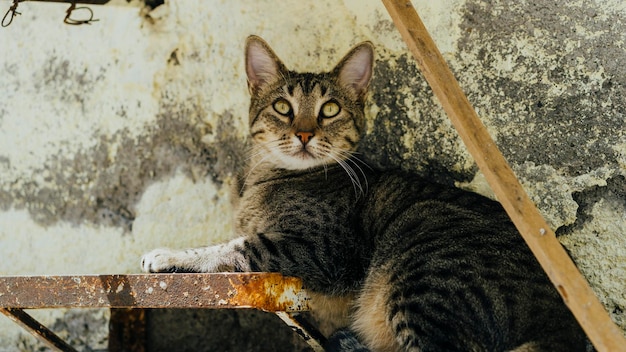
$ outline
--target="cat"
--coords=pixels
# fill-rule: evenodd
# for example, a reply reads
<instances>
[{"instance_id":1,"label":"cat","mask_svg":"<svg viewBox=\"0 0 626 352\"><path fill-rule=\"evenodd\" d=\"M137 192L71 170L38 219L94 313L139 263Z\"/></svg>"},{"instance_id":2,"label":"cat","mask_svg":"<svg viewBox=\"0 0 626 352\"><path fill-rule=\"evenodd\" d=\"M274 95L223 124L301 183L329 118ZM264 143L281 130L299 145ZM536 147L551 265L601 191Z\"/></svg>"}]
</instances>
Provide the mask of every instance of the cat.
<instances>
[{"instance_id":1,"label":"cat","mask_svg":"<svg viewBox=\"0 0 626 352\"><path fill-rule=\"evenodd\" d=\"M403 171L383 171L369 166L357 156L356 149L365 132L364 106L374 66L374 47L369 41L358 44L328 73L299 73L288 70L267 43L257 36L250 36L246 41L245 66L251 100L249 111L249 132L252 143L248 166L241 174L236 203L235 229L240 236L224 244L185 250L156 249L142 257L142 269L147 272L181 272L255 271L276 272L301 278L321 316L334 319L341 327L328 339L326 349L333 351L585 351L585 335L527 247L499 203L474 193L436 183Z\"/></svg>"}]
</instances>

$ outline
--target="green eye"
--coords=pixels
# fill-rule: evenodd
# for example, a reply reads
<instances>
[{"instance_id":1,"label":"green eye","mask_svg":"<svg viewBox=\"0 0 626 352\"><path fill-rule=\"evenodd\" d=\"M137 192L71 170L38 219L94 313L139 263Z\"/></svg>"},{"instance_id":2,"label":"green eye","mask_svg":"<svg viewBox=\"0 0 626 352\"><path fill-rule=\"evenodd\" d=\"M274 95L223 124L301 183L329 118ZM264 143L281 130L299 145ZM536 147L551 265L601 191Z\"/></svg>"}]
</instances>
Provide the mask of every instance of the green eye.
<instances>
[{"instance_id":1,"label":"green eye","mask_svg":"<svg viewBox=\"0 0 626 352\"><path fill-rule=\"evenodd\" d=\"M274 101L273 107L275 111L282 115L287 116L291 114L292 110L291 106L288 101L284 99L280 99L275 102Z\"/></svg>"},{"instance_id":2,"label":"green eye","mask_svg":"<svg viewBox=\"0 0 626 352\"><path fill-rule=\"evenodd\" d=\"M321 115L326 118L331 118L335 116L339 113L341 109L337 103L333 101L329 101L322 105L321 110Z\"/></svg>"}]
</instances>

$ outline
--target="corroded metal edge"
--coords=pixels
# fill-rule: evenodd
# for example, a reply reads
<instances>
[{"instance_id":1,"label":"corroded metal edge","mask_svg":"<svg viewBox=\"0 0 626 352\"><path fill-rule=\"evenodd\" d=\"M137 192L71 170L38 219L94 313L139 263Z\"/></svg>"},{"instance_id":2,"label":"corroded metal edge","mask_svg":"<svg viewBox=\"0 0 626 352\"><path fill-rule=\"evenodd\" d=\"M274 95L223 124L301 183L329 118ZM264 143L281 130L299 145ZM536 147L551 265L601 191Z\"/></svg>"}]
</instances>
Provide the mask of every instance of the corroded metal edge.
<instances>
[{"instance_id":1,"label":"corroded metal edge","mask_svg":"<svg viewBox=\"0 0 626 352\"><path fill-rule=\"evenodd\" d=\"M323 346L326 340L322 334L298 313L282 312L275 312L275 314L287 324L292 330L303 338L314 352L324 352L324 348Z\"/></svg>"},{"instance_id":2,"label":"corroded metal edge","mask_svg":"<svg viewBox=\"0 0 626 352\"><path fill-rule=\"evenodd\" d=\"M67 308L71 307L96 308L253 308L271 312L284 311L289 312L306 311L310 309L309 305L310 297L302 287L301 280L291 277L285 277L277 273L225 273L203 274L176 273L170 274L87 275L57 276L20 276L0 277L0 307L9 308Z\"/></svg>"},{"instance_id":3,"label":"corroded metal edge","mask_svg":"<svg viewBox=\"0 0 626 352\"><path fill-rule=\"evenodd\" d=\"M72 352L78 352L75 349L64 341L57 335L47 328L21 309L17 308L0 308L0 313L2 313L8 317L17 324L21 326L48 347L55 351Z\"/></svg>"}]
</instances>

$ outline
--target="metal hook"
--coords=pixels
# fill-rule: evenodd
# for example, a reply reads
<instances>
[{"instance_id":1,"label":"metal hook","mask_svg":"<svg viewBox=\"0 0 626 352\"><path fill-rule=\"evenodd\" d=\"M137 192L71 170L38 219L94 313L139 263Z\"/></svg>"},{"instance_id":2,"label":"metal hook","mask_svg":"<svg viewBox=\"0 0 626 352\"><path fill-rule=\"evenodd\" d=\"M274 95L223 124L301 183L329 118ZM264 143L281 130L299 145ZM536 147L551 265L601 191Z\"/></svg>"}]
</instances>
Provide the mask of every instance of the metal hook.
<instances>
[{"instance_id":1,"label":"metal hook","mask_svg":"<svg viewBox=\"0 0 626 352\"><path fill-rule=\"evenodd\" d=\"M64 19L64 24L75 25L89 24L92 22L98 21L98 19L93 19L94 14L92 10L88 7L85 6L81 7L76 7L76 1L72 1L69 8L66 11L66 15ZM85 20L78 20L70 18L74 10L87 10L89 13L89 18Z\"/></svg>"},{"instance_id":2,"label":"metal hook","mask_svg":"<svg viewBox=\"0 0 626 352\"><path fill-rule=\"evenodd\" d=\"M16 11L19 3L20 2L25 0L13 0L13 2L11 6L2 19L1 26L3 27L7 27L12 23L13 19L16 15L21 15L21 13ZM10 14L12 15L8 18L7 22L7 18L9 15Z\"/></svg>"}]
</instances>

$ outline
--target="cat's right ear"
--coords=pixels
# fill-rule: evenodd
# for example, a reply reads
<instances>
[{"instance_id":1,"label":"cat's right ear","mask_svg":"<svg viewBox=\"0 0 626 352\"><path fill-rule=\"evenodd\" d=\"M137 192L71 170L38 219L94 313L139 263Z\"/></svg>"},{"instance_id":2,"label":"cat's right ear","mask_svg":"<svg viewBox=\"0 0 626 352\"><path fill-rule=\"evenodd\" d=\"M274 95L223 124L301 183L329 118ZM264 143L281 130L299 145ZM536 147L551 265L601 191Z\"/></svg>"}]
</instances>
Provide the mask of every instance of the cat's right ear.
<instances>
[{"instance_id":1,"label":"cat's right ear","mask_svg":"<svg viewBox=\"0 0 626 352\"><path fill-rule=\"evenodd\" d=\"M263 89L266 85L274 82L280 78L282 74L286 69L280 60L264 40L257 36L252 35L247 38L245 50L245 62L248 85L249 90L251 94L256 93Z\"/></svg>"},{"instance_id":2,"label":"cat's right ear","mask_svg":"<svg viewBox=\"0 0 626 352\"><path fill-rule=\"evenodd\" d=\"M338 78L339 83L358 98L363 99L367 91L368 86L372 76L374 57L374 48L371 42L366 41L361 43L352 49L338 64L333 71Z\"/></svg>"}]
</instances>

